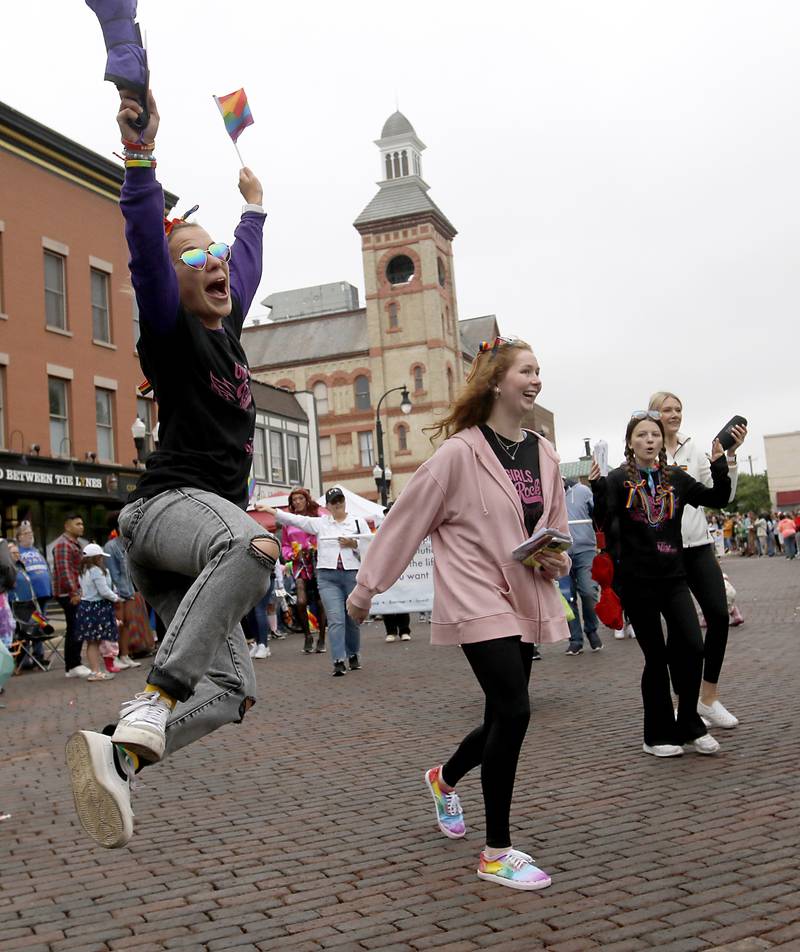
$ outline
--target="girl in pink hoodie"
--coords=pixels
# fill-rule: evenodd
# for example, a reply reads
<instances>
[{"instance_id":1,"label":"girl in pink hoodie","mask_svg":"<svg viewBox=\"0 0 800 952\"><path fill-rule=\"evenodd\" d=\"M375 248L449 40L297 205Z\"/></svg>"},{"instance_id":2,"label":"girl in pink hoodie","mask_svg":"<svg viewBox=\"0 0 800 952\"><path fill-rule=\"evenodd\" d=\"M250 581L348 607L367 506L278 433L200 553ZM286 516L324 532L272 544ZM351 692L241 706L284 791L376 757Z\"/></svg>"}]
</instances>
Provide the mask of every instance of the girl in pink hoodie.
<instances>
[{"instance_id":1,"label":"girl in pink hoodie","mask_svg":"<svg viewBox=\"0 0 800 952\"><path fill-rule=\"evenodd\" d=\"M536 866L530 856L512 847L509 828L510 809L518 759L530 718L529 680L535 643L567 639L568 627L554 580L570 570L567 555L542 555L536 570L515 561L510 553L539 526L568 531L565 499L556 452L539 434L522 429L522 419L531 412L541 387L539 364L527 343L499 338L481 346L462 394L435 432L448 438L417 471L382 524L363 561L347 610L359 622L369 613L372 596L389 588L396 581L425 537L432 536L435 597L431 629L433 644L460 646L486 698L484 722L466 736L448 762L427 770L424 778L436 805L438 827L445 836L458 839L467 832L455 784L470 770L480 765L486 822L486 846L479 858L478 877L518 889L539 889L551 884L550 876Z\"/></svg>"}]
</instances>

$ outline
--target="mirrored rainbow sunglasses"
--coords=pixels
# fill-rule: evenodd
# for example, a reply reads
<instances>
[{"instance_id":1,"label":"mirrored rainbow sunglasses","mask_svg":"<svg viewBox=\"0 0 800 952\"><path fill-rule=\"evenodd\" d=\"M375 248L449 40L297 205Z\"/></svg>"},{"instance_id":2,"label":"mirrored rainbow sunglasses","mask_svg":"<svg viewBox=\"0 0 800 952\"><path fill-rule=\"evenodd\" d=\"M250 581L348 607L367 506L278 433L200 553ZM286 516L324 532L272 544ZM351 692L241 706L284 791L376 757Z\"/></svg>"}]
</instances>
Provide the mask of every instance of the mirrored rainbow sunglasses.
<instances>
[{"instance_id":1,"label":"mirrored rainbow sunglasses","mask_svg":"<svg viewBox=\"0 0 800 952\"><path fill-rule=\"evenodd\" d=\"M181 253L180 260L189 267L195 270L201 271L205 269L209 256L216 258L221 261L229 261L231 253L230 246L225 243L219 242L210 244L207 250L196 248L187 250Z\"/></svg>"}]
</instances>

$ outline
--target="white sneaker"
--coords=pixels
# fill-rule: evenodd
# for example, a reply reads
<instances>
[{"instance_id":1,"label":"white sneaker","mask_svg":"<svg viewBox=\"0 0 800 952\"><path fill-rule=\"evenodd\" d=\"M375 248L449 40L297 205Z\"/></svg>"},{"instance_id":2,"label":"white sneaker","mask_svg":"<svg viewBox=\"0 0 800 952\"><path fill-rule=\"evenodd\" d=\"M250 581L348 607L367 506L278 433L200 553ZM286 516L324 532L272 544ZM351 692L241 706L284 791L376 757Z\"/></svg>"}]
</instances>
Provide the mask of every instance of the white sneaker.
<instances>
[{"instance_id":1,"label":"white sneaker","mask_svg":"<svg viewBox=\"0 0 800 952\"><path fill-rule=\"evenodd\" d=\"M411 640L411 635L408 633L404 633L400 635L400 640L404 642L407 642Z\"/></svg>"},{"instance_id":2,"label":"white sneaker","mask_svg":"<svg viewBox=\"0 0 800 952\"><path fill-rule=\"evenodd\" d=\"M255 651L252 655L253 659L258 660L262 660L271 657L271 652L268 646L263 644L258 644Z\"/></svg>"},{"instance_id":3,"label":"white sneaker","mask_svg":"<svg viewBox=\"0 0 800 952\"><path fill-rule=\"evenodd\" d=\"M92 674L92 670L83 664L80 664L65 672L65 676L68 678L87 678Z\"/></svg>"},{"instance_id":4,"label":"white sneaker","mask_svg":"<svg viewBox=\"0 0 800 952\"><path fill-rule=\"evenodd\" d=\"M385 639L386 643L392 643L396 641L396 636L392 634L388 634Z\"/></svg>"},{"instance_id":5,"label":"white sneaker","mask_svg":"<svg viewBox=\"0 0 800 952\"><path fill-rule=\"evenodd\" d=\"M666 744L650 745L643 743L643 751L657 757L668 757L681 756L684 752L682 747L678 745Z\"/></svg>"},{"instance_id":6,"label":"white sneaker","mask_svg":"<svg viewBox=\"0 0 800 952\"><path fill-rule=\"evenodd\" d=\"M715 700L711 705L706 705L698 701L697 709L707 726L718 727L724 729L734 729L739 723L738 718L729 712L719 700Z\"/></svg>"},{"instance_id":7,"label":"white sneaker","mask_svg":"<svg viewBox=\"0 0 800 952\"><path fill-rule=\"evenodd\" d=\"M614 630L614 638L618 640L623 640L626 636L624 630Z\"/></svg>"},{"instance_id":8,"label":"white sneaker","mask_svg":"<svg viewBox=\"0 0 800 952\"><path fill-rule=\"evenodd\" d=\"M136 668L140 667L141 663L127 656L120 656L116 660L119 667L123 669Z\"/></svg>"},{"instance_id":9,"label":"white sneaker","mask_svg":"<svg viewBox=\"0 0 800 952\"><path fill-rule=\"evenodd\" d=\"M254 658L257 648L259 647L257 642L252 642L249 647L249 654L250 658Z\"/></svg>"},{"instance_id":10,"label":"white sneaker","mask_svg":"<svg viewBox=\"0 0 800 952\"><path fill-rule=\"evenodd\" d=\"M635 639L636 635L633 627L631 624L627 624L624 630L624 635L629 638Z\"/></svg>"},{"instance_id":11,"label":"white sneaker","mask_svg":"<svg viewBox=\"0 0 800 952\"><path fill-rule=\"evenodd\" d=\"M130 789L134 770L126 758L118 756L119 768L127 775L124 780L115 764L113 744L108 736L90 731L78 731L70 737L66 746L66 757L77 814L84 829L97 843L106 848L119 848L129 841L133 832L133 813L130 802Z\"/></svg>"},{"instance_id":12,"label":"white sneaker","mask_svg":"<svg viewBox=\"0 0 800 952\"><path fill-rule=\"evenodd\" d=\"M706 734L685 745L694 749L697 753L705 755L712 755L718 752L720 748L720 744L709 734Z\"/></svg>"},{"instance_id":13,"label":"white sneaker","mask_svg":"<svg viewBox=\"0 0 800 952\"><path fill-rule=\"evenodd\" d=\"M158 762L163 756L165 745L165 729L168 718L172 710L156 691L138 693L132 700L124 702L120 711L120 718L112 738L113 742L124 745L148 762Z\"/></svg>"}]
</instances>

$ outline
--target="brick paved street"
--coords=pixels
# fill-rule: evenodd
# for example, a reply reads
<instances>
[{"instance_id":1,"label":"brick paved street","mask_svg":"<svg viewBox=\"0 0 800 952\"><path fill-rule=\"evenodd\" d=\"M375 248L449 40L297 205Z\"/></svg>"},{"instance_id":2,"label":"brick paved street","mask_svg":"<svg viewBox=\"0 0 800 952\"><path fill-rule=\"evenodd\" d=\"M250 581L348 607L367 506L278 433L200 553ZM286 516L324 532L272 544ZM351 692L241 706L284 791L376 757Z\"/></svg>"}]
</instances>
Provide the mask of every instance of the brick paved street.
<instances>
[{"instance_id":1,"label":"brick paved street","mask_svg":"<svg viewBox=\"0 0 800 952\"><path fill-rule=\"evenodd\" d=\"M659 950L749 952L778 947L800 950L800 759L797 752L797 683L800 676L800 562L734 559L725 562L748 622L732 632L724 676L724 698L743 721L735 732L716 732L724 748L718 757L658 761L642 754L638 683L642 658L635 642L606 639L606 651L569 658L552 646L534 670L534 721L523 752L514 810L515 841L553 874L553 886L542 893L522 893L480 882L473 873L483 832L478 776L467 777L460 790L471 831L463 842L438 836L421 773L442 758L481 715L481 700L458 650L430 648L422 627L411 644L385 645L378 624L365 629L365 669L341 679L330 679L328 657L300 655L298 635L277 644L272 660L259 663L260 701L241 726L227 728L145 774L135 800L138 830L128 850L95 849L78 828L62 764L64 742L72 729L103 724L141 680L129 671L108 685L66 681L60 672L12 679L4 696L0 807L14 816L0 827L0 950L38 952L183 949L292 950L473 950L513 942L516 949L558 952Z\"/></svg>"}]
</instances>

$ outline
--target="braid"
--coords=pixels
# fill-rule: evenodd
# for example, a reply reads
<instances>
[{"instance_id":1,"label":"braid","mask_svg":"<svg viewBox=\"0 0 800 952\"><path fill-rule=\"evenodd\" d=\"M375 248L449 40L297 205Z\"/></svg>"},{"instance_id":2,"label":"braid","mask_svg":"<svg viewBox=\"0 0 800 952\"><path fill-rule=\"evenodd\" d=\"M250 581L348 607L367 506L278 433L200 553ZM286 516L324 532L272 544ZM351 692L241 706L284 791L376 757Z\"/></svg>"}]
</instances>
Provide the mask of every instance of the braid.
<instances>
[{"instance_id":1,"label":"braid","mask_svg":"<svg viewBox=\"0 0 800 952\"><path fill-rule=\"evenodd\" d=\"M635 460L635 455L631 446L626 446L625 452L625 456L627 463L627 470L629 479L635 486L639 481L640 479L638 467ZM634 497L632 509L636 504L636 497Z\"/></svg>"},{"instance_id":2,"label":"braid","mask_svg":"<svg viewBox=\"0 0 800 952\"><path fill-rule=\"evenodd\" d=\"M670 468L668 462L666 449L662 446L658 458L661 475L661 485L666 490L670 490L673 488L669 480L669 472Z\"/></svg>"}]
</instances>

